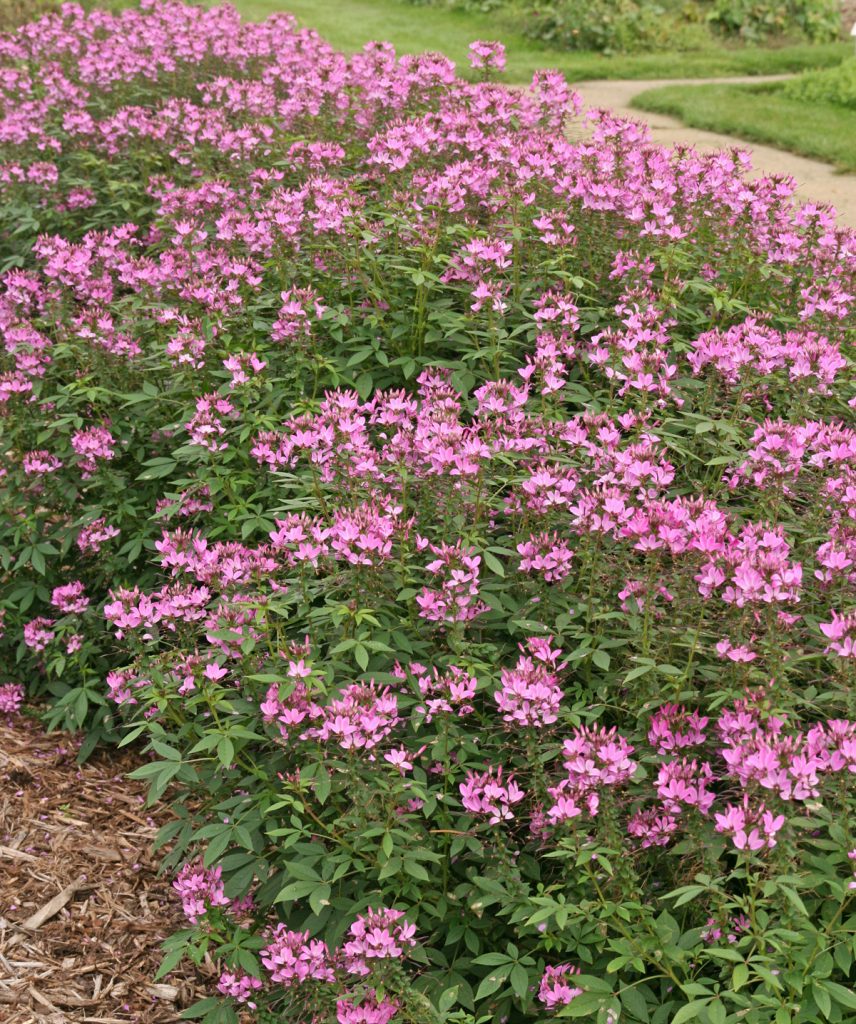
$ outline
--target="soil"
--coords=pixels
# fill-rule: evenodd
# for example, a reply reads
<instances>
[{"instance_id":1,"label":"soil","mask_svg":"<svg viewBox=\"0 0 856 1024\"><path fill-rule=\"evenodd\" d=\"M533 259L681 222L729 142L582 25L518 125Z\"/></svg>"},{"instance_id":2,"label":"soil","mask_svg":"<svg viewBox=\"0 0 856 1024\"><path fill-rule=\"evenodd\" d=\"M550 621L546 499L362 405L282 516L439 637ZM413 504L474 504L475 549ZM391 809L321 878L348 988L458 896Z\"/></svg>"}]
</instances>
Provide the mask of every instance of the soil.
<instances>
[{"instance_id":1,"label":"soil","mask_svg":"<svg viewBox=\"0 0 856 1024\"><path fill-rule=\"evenodd\" d=\"M209 962L200 973L180 970L159 982L153 981L162 958L161 941L185 923L168 877L157 877L158 858L151 854L152 839L170 815L166 807L145 808L145 783L124 777L140 762L133 753L111 750L100 752L84 765L76 764L76 743L63 734L46 735L39 725L27 718L0 725L0 1022L12 1024L175 1024L182 1008L212 992L214 968Z\"/></svg>"},{"instance_id":2,"label":"soil","mask_svg":"<svg viewBox=\"0 0 856 1024\"><path fill-rule=\"evenodd\" d=\"M576 83L587 108L607 108L622 116L649 124L652 141L667 146L679 144L696 146L701 152L735 148L751 151L756 175L781 174L792 176L798 183L797 196L805 202L825 203L835 206L840 224L856 228L856 175L839 173L830 165L768 146L749 142L731 136L690 128L677 119L664 115L639 111L632 107L633 99L646 90L666 86L680 85L757 83L780 80L791 76L756 76L712 79L671 79L627 81L617 80L601 80Z\"/></svg>"}]
</instances>

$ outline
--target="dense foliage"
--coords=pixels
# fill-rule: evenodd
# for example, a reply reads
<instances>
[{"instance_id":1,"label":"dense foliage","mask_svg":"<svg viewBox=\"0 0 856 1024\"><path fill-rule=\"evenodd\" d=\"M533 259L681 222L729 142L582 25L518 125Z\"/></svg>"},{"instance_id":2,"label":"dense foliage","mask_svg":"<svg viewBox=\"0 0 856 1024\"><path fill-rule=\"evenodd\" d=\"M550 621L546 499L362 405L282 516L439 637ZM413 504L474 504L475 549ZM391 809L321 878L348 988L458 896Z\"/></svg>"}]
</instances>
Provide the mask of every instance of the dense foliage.
<instances>
[{"instance_id":1,"label":"dense foliage","mask_svg":"<svg viewBox=\"0 0 856 1024\"><path fill-rule=\"evenodd\" d=\"M557 48L612 53L655 52L662 50L696 50L727 40L756 44L802 40L825 42L836 40L840 31L840 9L837 0L433 0L443 5L483 11L494 10L506 25ZM411 0L420 4L432 0Z\"/></svg>"},{"instance_id":2,"label":"dense foliage","mask_svg":"<svg viewBox=\"0 0 856 1024\"><path fill-rule=\"evenodd\" d=\"M753 42L770 38L795 36L805 38L815 42L834 39L840 30L841 10L837 0L714 0L708 16L713 25L727 35L739 37Z\"/></svg>"},{"instance_id":3,"label":"dense foliage","mask_svg":"<svg viewBox=\"0 0 856 1024\"><path fill-rule=\"evenodd\" d=\"M806 72L784 85L783 92L791 98L814 104L825 103L856 110L856 59L847 59L839 65L822 71Z\"/></svg>"},{"instance_id":4,"label":"dense foliage","mask_svg":"<svg viewBox=\"0 0 856 1024\"><path fill-rule=\"evenodd\" d=\"M2 453L0 554L5 662L18 667L0 690L0 711L18 707L21 683L52 701L52 723L147 746L152 795L174 800L177 820L161 834L189 928L169 940L165 967L210 954L223 966L219 993L190 1012L215 1023L255 1009L259 1019L343 1024L520 1022L560 1015L596 1021L774 1023L853 1020L856 727L856 447L853 348L856 239L820 208L795 206L790 181L747 178L742 155L662 151L636 125L601 116L582 134L578 99L556 73L540 72L527 93L490 83L504 56L497 43L472 46L484 83L465 84L441 55L399 58L379 43L348 59L284 15L244 26L233 11L147 3L141 11L87 14L75 5L0 40Z\"/></svg>"}]
</instances>

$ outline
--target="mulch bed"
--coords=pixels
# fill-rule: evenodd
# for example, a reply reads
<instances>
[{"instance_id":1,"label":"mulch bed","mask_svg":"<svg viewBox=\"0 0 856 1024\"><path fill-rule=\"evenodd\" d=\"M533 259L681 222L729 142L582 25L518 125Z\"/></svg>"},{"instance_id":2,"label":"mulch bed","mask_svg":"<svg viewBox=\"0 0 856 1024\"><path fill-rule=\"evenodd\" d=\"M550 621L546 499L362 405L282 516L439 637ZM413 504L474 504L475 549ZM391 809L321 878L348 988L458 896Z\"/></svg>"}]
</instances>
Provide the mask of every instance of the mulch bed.
<instances>
[{"instance_id":1,"label":"mulch bed","mask_svg":"<svg viewBox=\"0 0 856 1024\"><path fill-rule=\"evenodd\" d=\"M162 957L161 941L185 922L167 877L158 878L150 846L157 830L170 816L165 807L145 808L145 783L124 778L139 762L130 751L107 751L78 766L74 741L61 734L46 735L37 723L20 717L13 723L0 723L0 1020L5 1024L175 1024L181 1008L213 992L213 964L197 974L180 970L156 984L153 980Z\"/></svg>"}]
</instances>

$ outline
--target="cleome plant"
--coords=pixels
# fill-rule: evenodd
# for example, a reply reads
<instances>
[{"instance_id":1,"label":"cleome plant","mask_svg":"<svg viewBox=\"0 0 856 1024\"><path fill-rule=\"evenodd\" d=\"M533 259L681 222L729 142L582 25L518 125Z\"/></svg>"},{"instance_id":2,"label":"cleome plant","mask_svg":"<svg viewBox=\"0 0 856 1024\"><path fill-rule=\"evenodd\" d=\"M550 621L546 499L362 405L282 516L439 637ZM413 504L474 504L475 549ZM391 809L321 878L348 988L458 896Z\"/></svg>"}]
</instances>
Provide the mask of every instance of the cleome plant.
<instances>
[{"instance_id":1,"label":"cleome plant","mask_svg":"<svg viewBox=\"0 0 856 1024\"><path fill-rule=\"evenodd\" d=\"M581 113L581 100L556 72L539 72L526 92L497 85L503 47L481 40L471 50L481 82L465 83L441 54L401 57L379 42L348 58L285 14L244 25L234 10L149 1L119 14L69 5L0 38L0 501L1 712L38 700L51 727L86 731L83 757L100 744L135 744L144 756L136 772L176 813L157 840L188 926L165 941L164 975L184 958L217 963L220 982L183 1016L213 1024L287 1021L323 1024L521 1024L569 1017L601 1024L810 1024L856 1020L856 799L856 379L853 362L856 240L826 209L796 203L792 180L748 177L746 154L659 149L636 123Z\"/></svg>"}]
</instances>

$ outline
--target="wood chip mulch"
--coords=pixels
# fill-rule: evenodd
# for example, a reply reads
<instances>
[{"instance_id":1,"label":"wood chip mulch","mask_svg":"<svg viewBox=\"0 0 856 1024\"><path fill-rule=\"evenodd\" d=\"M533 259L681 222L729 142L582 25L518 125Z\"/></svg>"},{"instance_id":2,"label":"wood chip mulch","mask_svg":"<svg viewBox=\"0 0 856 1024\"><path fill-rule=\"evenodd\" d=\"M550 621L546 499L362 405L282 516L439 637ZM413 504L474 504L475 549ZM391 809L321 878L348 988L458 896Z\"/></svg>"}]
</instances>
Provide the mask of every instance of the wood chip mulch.
<instances>
[{"instance_id":1,"label":"wood chip mulch","mask_svg":"<svg viewBox=\"0 0 856 1024\"><path fill-rule=\"evenodd\" d=\"M185 924L168 877L159 877L150 846L159 826L170 818L163 807L145 808L145 783L124 777L139 763L131 752L115 750L97 754L85 765L76 764L76 743L63 734L46 735L38 724L20 716L11 723L0 722L0 1022L12 1024L175 1024L182 1008L214 991L213 964L198 973L181 969L159 982L152 981L162 958L161 940Z\"/></svg>"}]
</instances>

